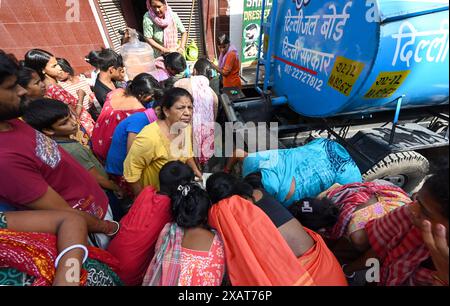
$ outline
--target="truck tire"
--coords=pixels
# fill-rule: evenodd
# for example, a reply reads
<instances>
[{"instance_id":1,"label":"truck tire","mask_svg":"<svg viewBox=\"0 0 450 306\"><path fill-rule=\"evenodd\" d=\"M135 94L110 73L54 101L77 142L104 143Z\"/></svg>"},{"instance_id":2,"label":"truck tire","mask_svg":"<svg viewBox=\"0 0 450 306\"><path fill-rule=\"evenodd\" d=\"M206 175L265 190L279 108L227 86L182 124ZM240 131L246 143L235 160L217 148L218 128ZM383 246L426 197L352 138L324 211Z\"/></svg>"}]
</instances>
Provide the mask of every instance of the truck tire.
<instances>
[{"instance_id":1,"label":"truck tire","mask_svg":"<svg viewBox=\"0 0 450 306\"><path fill-rule=\"evenodd\" d=\"M424 156L414 151L409 151L407 152L391 153L365 173L363 175L364 181L372 181L376 179L383 179L389 181L398 186L408 193L414 192L421 184L428 173L429 169L429 162Z\"/></svg>"}]
</instances>

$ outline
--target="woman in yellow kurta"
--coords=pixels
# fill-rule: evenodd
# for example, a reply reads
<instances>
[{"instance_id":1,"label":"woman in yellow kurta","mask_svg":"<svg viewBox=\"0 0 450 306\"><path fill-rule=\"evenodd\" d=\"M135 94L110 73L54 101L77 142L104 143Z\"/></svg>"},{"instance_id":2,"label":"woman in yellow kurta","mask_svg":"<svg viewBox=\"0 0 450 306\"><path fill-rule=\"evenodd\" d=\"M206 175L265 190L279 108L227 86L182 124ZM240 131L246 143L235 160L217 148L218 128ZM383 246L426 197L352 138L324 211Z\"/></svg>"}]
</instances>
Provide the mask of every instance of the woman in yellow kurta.
<instances>
[{"instance_id":1,"label":"woman in yellow kurta","mask_svg":"<svg viewBox=\"0 0 450 306\"><path fill-rule=\"evenodd\" d=\"M161 168L169 161L179 160L189 165L193 170L196 176L201 178L202 174L198 168L193 158L192 137L192 130L191 125L193 109L193 99L189 92L180 88L173 88L166 93L162 100L160 119L145 127L136 137L124 162L124 175L125 179L132 187L134 194L138 195L143 188L150 185L159 190L159 173Z\"/></svg>"}]
</instances>

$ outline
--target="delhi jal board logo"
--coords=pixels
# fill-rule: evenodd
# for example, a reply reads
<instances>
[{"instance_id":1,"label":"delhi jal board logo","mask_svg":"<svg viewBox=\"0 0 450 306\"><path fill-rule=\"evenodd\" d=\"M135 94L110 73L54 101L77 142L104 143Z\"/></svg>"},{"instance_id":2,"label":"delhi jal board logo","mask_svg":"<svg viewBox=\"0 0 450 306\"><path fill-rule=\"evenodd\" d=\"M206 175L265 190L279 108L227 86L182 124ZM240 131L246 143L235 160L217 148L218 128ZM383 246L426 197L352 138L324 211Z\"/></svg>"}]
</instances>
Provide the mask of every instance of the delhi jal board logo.
<instances>
[{"instance_id":1,"label":"delhi jal board logo","mask_svg":"<svg viewBox=\"0 0 450 306\"><path fill-rule=\"evenodd\" d=\"M308 4L312 1L310 0L293 0L293 1L296 5L296 9L299 11L300 10L304 7L308 6Z\"/></svg>"}]
</instances>

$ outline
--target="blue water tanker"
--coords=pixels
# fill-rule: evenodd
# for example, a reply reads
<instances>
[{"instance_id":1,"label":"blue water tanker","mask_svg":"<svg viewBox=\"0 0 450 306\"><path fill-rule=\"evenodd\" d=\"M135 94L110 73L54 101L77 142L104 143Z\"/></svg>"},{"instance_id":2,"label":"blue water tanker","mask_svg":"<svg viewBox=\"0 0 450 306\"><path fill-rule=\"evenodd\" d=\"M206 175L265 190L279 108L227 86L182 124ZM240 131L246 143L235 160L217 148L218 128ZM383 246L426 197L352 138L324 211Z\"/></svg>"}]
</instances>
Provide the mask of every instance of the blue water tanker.
<instances>
[{"instance_id":1,"label":"blue water tanker","mask_svg":"<svg viewBox=\"0 0 450 306\"><path fill-rule=\"evenodd\" d=\"M448 168L449 121L449 0L271 0L272 6L267 21L261 20L264 37L260 34L260 48L256 73L256 90L247 94L244 89L240 98L225 94L221 95L221 104L228 121L236 123L236 134L249 139L245 144L249 151L267 149L266 143L276 144L280 147L292 147L302 145L317 137L328 137L340 142L349 152L367 181L382 179L389 181L409 192L416 190L430 170ZM258 147L249 135L257 135ZM267 126L266 130L259 128L262 121ZM264 72L263 85L259 80ZM263 0L263 9L269 0Z\"/></svg>"},{"instance_id":2,"label":"blue water tanker","mask_svg":"<svg viewBox=\"0 0 450 306\"><path fill-rule=\"evenodd\" d=\"M289 107L297 113L309 117L327 117L350 114L365 114L394 109L398 106L398 98L402 97L401 109L412 108L443 104L448 104L449 94L449 1L369 0L347 0L333 1L311 0L280 0L273 2L272 10L265 28L270 41L265 52L271 58L270 63L266 63L265 90L270 87L276 103L288 103Z\"/></svg>"}]
</instances>

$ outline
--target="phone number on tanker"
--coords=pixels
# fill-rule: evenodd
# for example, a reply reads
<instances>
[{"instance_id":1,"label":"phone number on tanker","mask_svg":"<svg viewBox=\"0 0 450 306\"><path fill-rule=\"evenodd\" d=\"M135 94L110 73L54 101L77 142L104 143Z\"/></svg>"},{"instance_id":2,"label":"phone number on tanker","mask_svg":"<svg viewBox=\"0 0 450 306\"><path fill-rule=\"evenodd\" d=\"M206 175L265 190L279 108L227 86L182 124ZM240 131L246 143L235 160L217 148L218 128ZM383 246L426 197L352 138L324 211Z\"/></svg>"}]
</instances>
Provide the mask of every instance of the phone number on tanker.
<instances>
[{"instance_id":1,"label":"phone number on tanker","mask_svg":"<svg viewBox=\"0 0 450 306\"><path fill-rule=\"evenodd\" d=\"M319 79L319 78L292 66L286 65L285 68L285 72L291 76L292 77L296 79L301 83L313 88L314 89L320 92L322 89L323 84L323 80Z\"/></svg>"}]
</instances>

